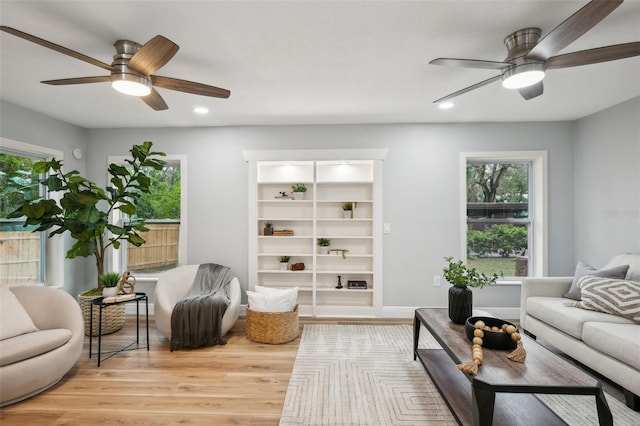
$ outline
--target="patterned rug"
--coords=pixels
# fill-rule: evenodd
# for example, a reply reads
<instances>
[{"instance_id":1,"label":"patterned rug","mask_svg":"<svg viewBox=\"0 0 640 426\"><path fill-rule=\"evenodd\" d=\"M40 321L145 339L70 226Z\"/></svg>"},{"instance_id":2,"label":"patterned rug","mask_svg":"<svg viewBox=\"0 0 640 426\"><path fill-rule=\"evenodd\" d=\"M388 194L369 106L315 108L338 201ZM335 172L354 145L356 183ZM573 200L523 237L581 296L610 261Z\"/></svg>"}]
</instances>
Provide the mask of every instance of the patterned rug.
<instances>
[{"instance_id":1,"label":"patterned rug","mask_svg":"<svg viewBox=\"0 0 640 426\"><path fill-rule=\"evenodd\" d=\"M356 325L306 324L304 329L286 396L280 426L318 426L441 425L455 425L456 422L419 361L413 361L412 330L411 325ZM543 400L570 425L598 425L593 397L550 395ZM608 396L607 400L613 414L615 425L640 425L640 413L636 413L614 398ZM419 348L439 348L438 342L423 328L420 335Z\"/></svg>"}]
</instances>

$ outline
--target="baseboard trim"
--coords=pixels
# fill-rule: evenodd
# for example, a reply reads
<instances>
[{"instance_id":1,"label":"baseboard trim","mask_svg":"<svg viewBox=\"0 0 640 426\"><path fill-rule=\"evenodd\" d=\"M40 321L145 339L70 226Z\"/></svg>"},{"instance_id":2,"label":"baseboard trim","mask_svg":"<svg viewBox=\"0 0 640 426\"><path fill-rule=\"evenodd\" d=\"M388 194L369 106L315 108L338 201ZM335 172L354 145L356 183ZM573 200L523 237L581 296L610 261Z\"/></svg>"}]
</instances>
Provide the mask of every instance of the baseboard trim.
<instances>
[{"instance_id":1,"label":"baseboard trim","mask_svg":"<svg viewBox=\"0 0 640 426\"><path fill-rule=\"evenodd\" d=\"M409 318L413 318L415 310L419 308L430 307L434 306L407 307L399 306L394 307L383 307L383 311L382 318L400 318L404 319ZM510 307L475 307L478 309L486 311L499 318L508 319L519 319L520 315L520 308Z\"/></svg>"},{"instance_id":2,"label":"baseboard trim","mask_svg":"<svg viewBox=\"0 0 640 426\"><path fill-rule=\"evenodd\" d=\"M415 310L419 308L430 307L428 306L413 307L399 306L388 306L382 308L382 313L381 318L398 319L410 319L414 317ZM519 319L520 315L520 309L511 307L478 307L478 309L484 310L499 318L508 319ZM136 312L134 304L125 304L125 314L135 314ZM246 305L242 304L240 307L239 317L246 318ZM154 304L149 302L149 314L154 315ZM141 310L145 308L142 305Z\"/></svg>"}]
</instances>

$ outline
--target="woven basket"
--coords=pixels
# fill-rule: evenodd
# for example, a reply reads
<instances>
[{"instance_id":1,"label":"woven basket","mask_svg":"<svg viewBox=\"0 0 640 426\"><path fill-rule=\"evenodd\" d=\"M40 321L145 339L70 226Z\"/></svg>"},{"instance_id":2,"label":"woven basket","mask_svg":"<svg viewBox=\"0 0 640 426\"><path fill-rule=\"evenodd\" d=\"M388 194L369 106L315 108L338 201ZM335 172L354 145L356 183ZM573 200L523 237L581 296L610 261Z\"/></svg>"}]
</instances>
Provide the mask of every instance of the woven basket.
<instances>
[{"instance_id":1,"label":"woven basket","mask_svg":"<svg viewBox=\"0 0 640 426\"><path fill-rule=\"evenodd\" d=\"M124 303L104 308L102 312L102 335L110 334L119 330L123 327L125 320L125 307ZM89 337L90 329L90 314L91 302L98 296L90 296L90 297L78 295L78 300L83 314L85 327L85 335ZM93 306L93 332L92 336L98 336L99 330L99 316L100 314L98 306Z\"/></svg>"},{"instance_id":2,"label":"woven basket","mask_svg":"<svg viewBox=\"0 0 640 426\"><path fill-rule=\"evenodd\" d=\"M298 315L298 305L296 305L292 311L286 312L260 312L251 310L248 305L246 308L246 328L245 332L248 339L255 342L273 344L281 344L289 342L297 338L300 333Z\"/></svg>"}]
</instances>

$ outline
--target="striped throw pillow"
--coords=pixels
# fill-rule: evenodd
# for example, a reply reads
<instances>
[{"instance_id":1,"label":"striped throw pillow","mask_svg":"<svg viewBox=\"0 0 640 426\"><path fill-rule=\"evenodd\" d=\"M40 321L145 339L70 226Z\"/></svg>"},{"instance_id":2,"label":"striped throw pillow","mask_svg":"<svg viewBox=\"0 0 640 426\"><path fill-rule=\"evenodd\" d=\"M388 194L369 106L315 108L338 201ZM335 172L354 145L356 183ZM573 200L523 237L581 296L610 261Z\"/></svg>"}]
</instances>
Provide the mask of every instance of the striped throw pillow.
<instances>
[{"instance_id":1,"label":"striped throw pillow","mask_svg":"<svg viewBox=\"0 0 640 426\"><path fill-rule=\"evenodd\" d=\"M598 311L625 317L634 321L640 323L640 282L591 276L584 276L578 283L582 297L581 301L576 303L576 306L581 308Z\"/></svg>"}]
</instances>

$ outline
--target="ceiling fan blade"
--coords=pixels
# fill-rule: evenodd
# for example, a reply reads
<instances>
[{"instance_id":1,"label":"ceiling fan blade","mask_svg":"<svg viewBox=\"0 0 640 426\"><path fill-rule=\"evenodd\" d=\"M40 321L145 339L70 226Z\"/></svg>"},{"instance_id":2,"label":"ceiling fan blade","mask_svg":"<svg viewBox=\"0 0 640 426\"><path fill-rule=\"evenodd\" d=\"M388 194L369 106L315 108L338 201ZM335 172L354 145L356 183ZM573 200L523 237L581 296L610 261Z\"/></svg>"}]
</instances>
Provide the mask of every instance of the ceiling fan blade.
<instances>
[{"instance_id":1,"label":"ceiling fan blade","mask_svg":"<svg viewBox=\"0 0 640 426\"><path fill-rule=\"evenodd\" d=\"M167 104L161 96L156 90L152 88L150 95L140 97L146 104L156 111L167 110L168 108Z\"/></svg>"},{"instance_id":2,"label":"ceiling fan blade","mask_svg":"<svg viewBox=\"0 0 640 426\"><path fill-rule=\"evenodd\" d=\"M129 61L128 66L136 71L148 76L152 74L163 66L172 59L179 49L179 46L170 40L160 35L157 35L138 50Z\"/></svg>"},{"instance_id":3,"label":"ceiling fan blade","mask_svg":"<svg viewBox=\"0 0 640 426\"><path fill-rule=\"evenodd\" d=\"M524 99L527 100L534 98L543 94L543 85L542 81L539 82L533 85L523 88L519 89L519 92Z\"/></svg>"},{"instance_id":4,"label":"ceiling fan blade","mask_svg":"<svg viewBox=\"0 0 640 426\"><path fill-rule=\"evenodd\" d=\"M152 75L151 77L153 85L162 88L184 92L198 95L214 97L227 98L230 96L230 91L225 89L203 84L174 78Z\"/></svg>"},{"instance_id":5,"label":"ceiling fan blade","mask_svg":"<svg viewBox=\"0 0 640 426\"><path fill-rule=\"evenodd\" d=\"M65 85L82 84L95 83L110 82L111 78L108 76L96 76L94 77L85 77L71 78L51 80L41 81L41 83L52 85Z\"/></svg>"},{"instance_id":6,"label":"ceiling fan blade","mask_svg":"<svg viewBox=\"0 0 640 426\"><path fill-rule=\"evenodd\" d=\"M501 75L499 75L483 81L470 86L458 91L439 99L436 100L432 103L439 103L453 98L473 90L501 79Z\"/></svg>"},{"instance_id":7,"label":"ceiling fan blade","mask_svg":"<svg viewBox=\"0 0 640 426\"><path fill-rule=\"evenodd\" d=\"M600 22L621 4L622 0L609 1L597 0L593 0L572 15L549 33L533 48L527 54L524 58L543 61L549 58L564 48L577 39Z\"/></svg>"},{"instance_id":8,"label":"ceiling fan blade","mask_svg":"<svg viewBox=\"0 0 640 426\"><path fill-rule=\"evenodd\" d=\"M555 69L572 67L627 58L629 57L640 56L640 42L632 42L621 44L608 46L586 50L551 57L546 62L546 69Z\"/></svg>"},{"instance_id":9,"label":"ceiling fan blade","mask_svg":"<svg viewBox=\"0 0 640 426\"><path fill-rule=\"evenodd\" d=\"M110 65L85 55L64 47L40 38L7 26L0 26L1 30L16 36L64 54L110 71L118 71L118 69Z\"/></svg>"},{"instance_id":10,"label":"ceiling fan blade","mask_svg":"<svg viewBox=\"0 0 640 426\"><path fill-rule=\"evenodd\" d=\"M437 58L437 59L430 61L429 64L434 65L449 66L453 67L470 68L483 69L502 70L503 68L512 66L512 63L479 60L467 59L445 58Z\"/></svg>"}]
</instances>

